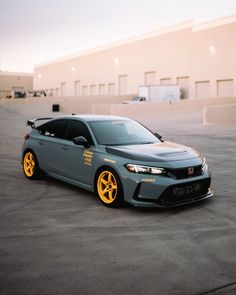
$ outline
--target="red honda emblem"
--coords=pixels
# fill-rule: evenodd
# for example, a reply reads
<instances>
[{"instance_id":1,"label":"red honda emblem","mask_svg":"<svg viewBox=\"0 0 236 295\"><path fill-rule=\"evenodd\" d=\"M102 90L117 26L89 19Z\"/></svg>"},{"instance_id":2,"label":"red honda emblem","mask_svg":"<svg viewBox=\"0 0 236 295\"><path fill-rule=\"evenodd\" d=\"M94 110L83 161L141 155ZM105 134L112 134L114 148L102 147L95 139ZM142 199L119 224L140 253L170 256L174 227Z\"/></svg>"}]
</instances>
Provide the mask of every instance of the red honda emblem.
<instances>
[{"instance_id":1,"label":"red honda emblem","mask_svg":"<svg viewBox=\"0 0 236 295\"><path fill-rule=\"evenodd\" d=\"M194 168L193 167L189 167L188 170L188 175L191 176L194 174Z\"/></svg>"}]
</instances>

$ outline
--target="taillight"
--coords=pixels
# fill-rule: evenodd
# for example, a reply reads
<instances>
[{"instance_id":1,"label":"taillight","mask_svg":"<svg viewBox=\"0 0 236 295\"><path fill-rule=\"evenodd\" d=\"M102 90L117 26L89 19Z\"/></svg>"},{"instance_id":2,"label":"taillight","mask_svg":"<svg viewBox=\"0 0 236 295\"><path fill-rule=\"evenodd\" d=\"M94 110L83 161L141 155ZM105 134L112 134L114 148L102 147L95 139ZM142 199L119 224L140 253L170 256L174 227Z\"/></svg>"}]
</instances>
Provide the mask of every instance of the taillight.
<instances>
[{"instance_id":1,"label":"taillight","mask_svg":"<svg viewBox=\"0 0 236 295\"><path fill-rule=\"evenodd\" d=\"M26 140L30 137L28 133L24 136L25 141Z\"/></svg>"}]
</instances>

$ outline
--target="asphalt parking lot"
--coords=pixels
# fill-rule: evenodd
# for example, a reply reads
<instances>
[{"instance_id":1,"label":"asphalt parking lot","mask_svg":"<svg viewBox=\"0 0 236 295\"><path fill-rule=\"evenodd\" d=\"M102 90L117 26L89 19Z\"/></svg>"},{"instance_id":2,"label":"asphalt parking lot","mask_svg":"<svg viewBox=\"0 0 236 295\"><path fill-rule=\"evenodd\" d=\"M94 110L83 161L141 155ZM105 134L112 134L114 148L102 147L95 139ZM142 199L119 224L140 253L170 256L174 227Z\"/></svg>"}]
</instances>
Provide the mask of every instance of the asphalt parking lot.
<instances>
[{"instance_id":1,"label":"asphalt parking lot","mask_svg":"<svg viewBox=\"0 0 236 295\"><path fill-rule=\"evenodd\" d=\"M27 119L51 114L49 110L31 105L0 105L0 216L0 294L28 295L43 294L113 295L128 294L142 295L165 294L236 294L236 182L235 178L236 158L236 127L201 126L201 114L197 112L155 115L157 114L141 115L135 118L155 131L159 131L165 139L189 145L201 151L206 157L213 173L212 185L215 193L214 199L189 206L172 209L139 209L126 206L121 209L109 209L100 204L94 195L81 189L48 178L36 181L29 181L23 174L20 161L23 138L28 129L25 125Z\"/></svg>"}]
</instances>

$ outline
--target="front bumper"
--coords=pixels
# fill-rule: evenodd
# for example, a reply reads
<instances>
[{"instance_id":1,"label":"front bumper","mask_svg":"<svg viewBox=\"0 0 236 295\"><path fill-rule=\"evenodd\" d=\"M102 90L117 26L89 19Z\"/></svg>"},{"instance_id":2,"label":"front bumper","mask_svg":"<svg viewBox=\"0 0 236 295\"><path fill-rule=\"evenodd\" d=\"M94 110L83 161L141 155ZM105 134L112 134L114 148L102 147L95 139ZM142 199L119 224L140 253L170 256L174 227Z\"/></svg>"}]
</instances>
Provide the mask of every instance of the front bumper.
<instances>
[{"instance_id":1,"label":"front bumper","mask_svg":"<svg viewBox=\"0 0 236 295\"><path fill-rule=\"evenodd\" d=\"M197 177L192 177L184 179L176 179L165 177L157 177L149 176L144 178L143 176L129 173L128 177L124 177L122 181L124 190L124 197L127 202L137 207L173 207L196 202L213 197L213 192L210 187L211 181L211 174L207 172L202 175Z\"/></svg>"},{"instance_id":2,"label":"front bumper","mask_svg":"<svg viewBox=\"0 0 236 295\"><path fill-rule=\"evenodd\" d=\"M198 196L197 198L190 198L179 202L175 202L167 204L164 204L156 202L151 202L153 201L147 202L146 200L141 201L133 200L130 202L133 206L137 207L156 208L165 208L176 207L185 205L198 202L204 200L212 198L214 195L213 191L210 188L207 193L208 194Z\"/></svg>"}]
</instances>

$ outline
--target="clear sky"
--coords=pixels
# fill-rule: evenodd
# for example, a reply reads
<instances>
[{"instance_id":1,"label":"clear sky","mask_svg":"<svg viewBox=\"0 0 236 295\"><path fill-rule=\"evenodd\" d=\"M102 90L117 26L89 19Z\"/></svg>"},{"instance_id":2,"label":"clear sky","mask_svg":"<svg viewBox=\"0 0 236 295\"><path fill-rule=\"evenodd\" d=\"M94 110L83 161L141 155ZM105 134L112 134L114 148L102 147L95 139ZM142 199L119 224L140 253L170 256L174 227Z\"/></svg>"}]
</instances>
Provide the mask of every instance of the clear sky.
<instances>
[{"instance_id":1,"label":"clear sky","mask_svg":"<svg viewBox=\"0 0 236 295\"><path fill-rule=\"evenodd\" d=\"M118 41L186 21L192 20L196 23L199 23L226 16L236 14L236 0L88 0L66 1L0 1L0 71L27 72L33 72L34 65L96 47Z\"/></svg>"}]
</instances>

